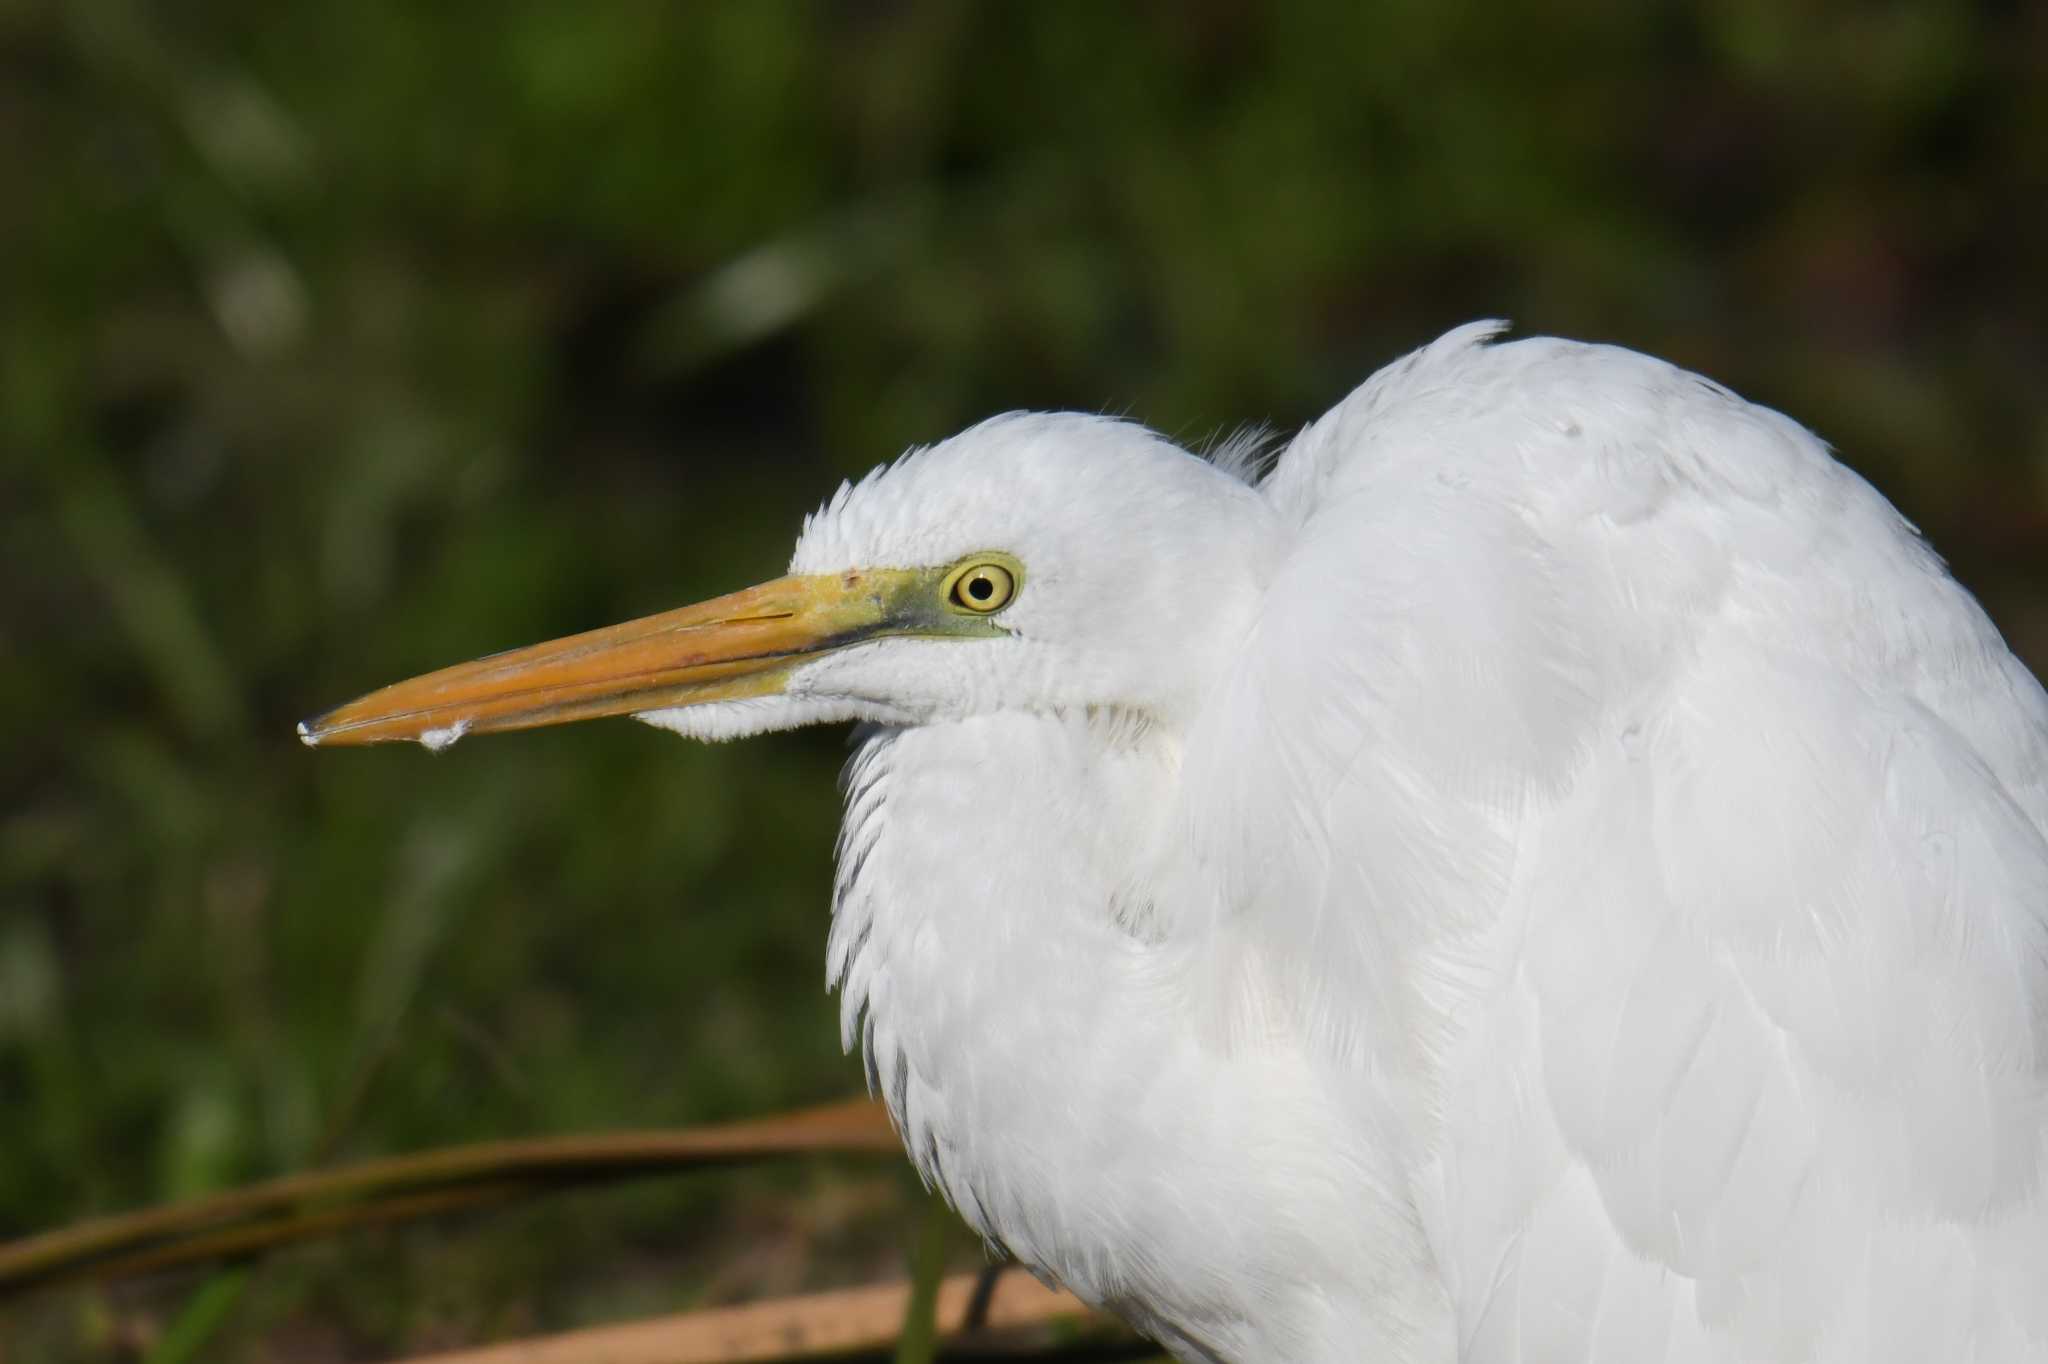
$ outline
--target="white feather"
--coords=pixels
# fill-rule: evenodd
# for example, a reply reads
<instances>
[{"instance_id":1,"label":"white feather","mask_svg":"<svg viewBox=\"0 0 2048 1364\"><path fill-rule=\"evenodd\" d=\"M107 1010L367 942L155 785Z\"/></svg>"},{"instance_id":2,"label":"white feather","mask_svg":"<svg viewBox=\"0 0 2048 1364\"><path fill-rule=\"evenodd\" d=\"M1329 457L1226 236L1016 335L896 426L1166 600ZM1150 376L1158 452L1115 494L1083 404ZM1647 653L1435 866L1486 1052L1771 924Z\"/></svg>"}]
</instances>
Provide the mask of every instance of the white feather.
<instances>
[{"instance_id":1,"label":"white feather","mask_svg":"<svg viewBox=\"0 0 2048 1364\"><path fill-rule=\"evenodd\" d=\"M861 1044L915 1162L978 1229L1038 1269L1148 1328L1186 1361L2017 1361L2047 1359L2048 702L1977 607L1886 502L1793 422L1635 353L1542 339L1495 345L1492 322L1459 329L1377 375L1296 438L1257 485L1121 421L1021 414L996 419L843 490L805 526L794 570L930 564L1001 548L1027 567L1003 640L877 640L797 670L787 699L649 717L706 738L849 716L873 722L851 766L829 961L849 1045Z\"/></svg>"}]
</instances>

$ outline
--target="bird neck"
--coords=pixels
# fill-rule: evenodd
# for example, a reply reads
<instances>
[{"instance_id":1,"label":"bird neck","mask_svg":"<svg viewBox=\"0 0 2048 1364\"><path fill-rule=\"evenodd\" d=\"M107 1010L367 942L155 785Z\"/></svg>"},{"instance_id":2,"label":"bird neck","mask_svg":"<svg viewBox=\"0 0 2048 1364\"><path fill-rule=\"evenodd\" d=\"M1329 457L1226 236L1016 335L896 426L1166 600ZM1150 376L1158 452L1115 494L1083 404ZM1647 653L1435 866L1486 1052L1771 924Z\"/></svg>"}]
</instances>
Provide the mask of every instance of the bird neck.
<instances>
[{"instance_id":1,"label":"bird neck","mask_svg":"<svg viewBox=\"0 0 2048 1364\"><path fill-rule=\"evenodd\" d=\"M829 955L830 977L841 996L842 1042L863 1048L872 1087L886 1099L914 1159L989 1236L997 1230L957 1180L962 1160L986 1168L991 1153L969 1148L1014 1125L996 1111L1047 1101L1069 1105L1094 1068L1123 1064L1158 1041L1166 1022L1142 998L1147 950L1164 929L1146 875L1177 780L1177 744L1168 733L1129 717L1097 712L1053 715L1000 714L940 725L871 731L849 764Z\"/></svg>"},{"instance_id":2,"label":"bird neck","mask_svg":"<svg viewBox=\"0 0 2048 1364\"><path fill-rule=\"evenodd\" d=\"M1217 1004L1189 942L1213 941L1196 898L1169 873L1191 864L1177 807L1181 742L1166 726L1103 714L1011 715L869 733L849 767L830 953L846 1045L859 1045L916 1166L985 1237L1196 1358L1319 1358L1284 1323L1323 1322L1330 1339L1373 1341L1379 1319L1411 1321L1436 1310L1424 1250L1399 1202L1392 1106L1370 1075L1330 1075L1319 1058L1291 1045L1218 1046ZM1353 1187L1365 1187L1348 1216L1332 1220L1324 1190ZM1222 1283L1232 1292L1188 1295L1188 1286ZM1389 1346L1372 1357L1409 1359Z\"/></svg>"}]
</instances>

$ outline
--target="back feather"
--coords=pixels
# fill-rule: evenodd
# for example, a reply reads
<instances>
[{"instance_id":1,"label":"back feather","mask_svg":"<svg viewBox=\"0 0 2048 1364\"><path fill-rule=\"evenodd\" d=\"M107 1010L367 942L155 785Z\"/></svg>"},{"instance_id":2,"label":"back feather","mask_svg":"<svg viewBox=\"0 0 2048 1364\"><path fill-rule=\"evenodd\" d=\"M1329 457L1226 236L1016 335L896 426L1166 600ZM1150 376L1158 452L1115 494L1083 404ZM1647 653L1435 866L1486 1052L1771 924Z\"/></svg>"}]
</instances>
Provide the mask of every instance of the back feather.
<instances>
[{"instance_id":1,"label":"back feather","mask_svg":"<svg viewBox=\"0 0 2048 1364\"><path fill-rule=\"evenodd\" d=\"M2043 1198L2048 1036L2048 701L1975 604L1885 501L1793 422L1633 352L1547 340L1487 345L1498 324L1464 327L1378 375L1296 439L1261 487L1293 537L1236 667L1187 739L1182 813L1213 899L1224 1042L1251 1044L1281 1008L1330 1065L1368 1068L1394 1089L1424 1162L1412 1191L1455 1302L1469 1360L1987 1360L2048 1358L2048 1205Z\"/></svg>"}]
</instances>

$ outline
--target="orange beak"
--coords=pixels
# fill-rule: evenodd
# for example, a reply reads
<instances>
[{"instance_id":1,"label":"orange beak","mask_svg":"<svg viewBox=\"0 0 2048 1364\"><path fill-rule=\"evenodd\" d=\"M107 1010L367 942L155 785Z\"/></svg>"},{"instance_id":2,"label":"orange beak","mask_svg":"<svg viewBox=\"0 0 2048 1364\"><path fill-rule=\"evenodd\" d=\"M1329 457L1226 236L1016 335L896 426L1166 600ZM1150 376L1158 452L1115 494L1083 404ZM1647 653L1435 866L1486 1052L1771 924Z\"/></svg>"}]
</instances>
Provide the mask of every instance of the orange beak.
<instances>
[{"instance_id":1,"label":"orange beak","mask_svg":"<svg viewBox=\"0 0 2048 1364\"><path fill-rule=\"evenodd\" d=\"M891 625L892 604L913 595L930 575L917 570L886 569L783 578L701 603L622 624L476 660L394 684L298 725L299 736L308 746L357 745L412 739L438 749L467 734L519 729L781 692L790 672L815 655L886 634L919 632Z\"/></svg>"}]
</instances>

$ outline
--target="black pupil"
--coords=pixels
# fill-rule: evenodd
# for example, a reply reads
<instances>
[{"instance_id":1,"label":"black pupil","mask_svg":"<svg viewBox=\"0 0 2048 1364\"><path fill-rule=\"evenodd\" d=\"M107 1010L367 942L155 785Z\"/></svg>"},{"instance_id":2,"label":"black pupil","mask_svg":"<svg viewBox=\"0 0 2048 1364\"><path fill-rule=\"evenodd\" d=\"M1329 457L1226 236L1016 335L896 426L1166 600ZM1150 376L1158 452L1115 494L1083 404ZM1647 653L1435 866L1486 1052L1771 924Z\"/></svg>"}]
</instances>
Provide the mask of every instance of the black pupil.
<instances>
[{"instance_id":1,"label":"black pupil","mask_svg":"<svg viewBox=\"0 0 2048 1364\"><path fill-rule=\"evenodd\" d=\"M978 601L986 601L993 595L994 589L993 584L990 579L984 576L975 576L969 580L967 587L969 596Z\"/></svg>"}]
</instances>

